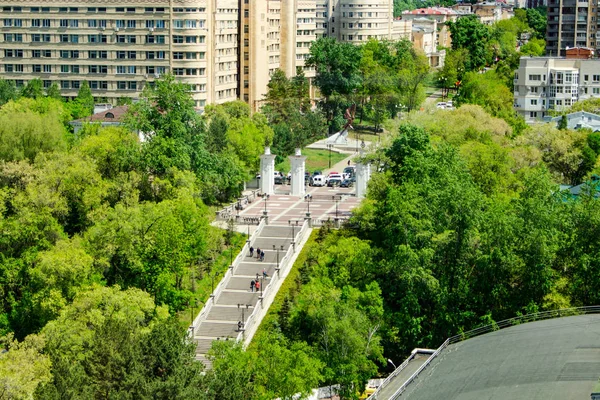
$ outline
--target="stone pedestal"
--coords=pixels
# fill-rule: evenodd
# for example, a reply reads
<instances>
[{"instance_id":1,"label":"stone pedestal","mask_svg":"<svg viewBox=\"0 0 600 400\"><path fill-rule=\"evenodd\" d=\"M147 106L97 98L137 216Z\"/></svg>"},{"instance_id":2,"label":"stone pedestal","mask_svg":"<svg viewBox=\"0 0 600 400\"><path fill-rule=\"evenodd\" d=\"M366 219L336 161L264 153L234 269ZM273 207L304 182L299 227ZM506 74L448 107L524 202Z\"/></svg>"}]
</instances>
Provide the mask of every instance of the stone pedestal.
<instances>
[{"instance_id":1,"label":"stone pedestal","mask_svg":"<svg viewBox=\"0 0 600 400\"><path fill-rule=\"evenodd\" d=\"M271 154L270 147L266 146L264 154L260 156L260 173L261 177L260 182L260 191L264 194L270 195L274 193L274 177L275 155Z\"/></svg>"},{"instance_id":2,"label":"stone pedestal","mask_svg":"<svg viewBox=\"0 0 600 400\"><path fill-rule=\"evenodd\" d=\"M289 156L291 164L291 171L290 196L296 196L300 197L304 196L306 190L305 187L305 164L306 156L301 156L301 151L298 147L294 156Z\"/></svg>"}]
</instances>

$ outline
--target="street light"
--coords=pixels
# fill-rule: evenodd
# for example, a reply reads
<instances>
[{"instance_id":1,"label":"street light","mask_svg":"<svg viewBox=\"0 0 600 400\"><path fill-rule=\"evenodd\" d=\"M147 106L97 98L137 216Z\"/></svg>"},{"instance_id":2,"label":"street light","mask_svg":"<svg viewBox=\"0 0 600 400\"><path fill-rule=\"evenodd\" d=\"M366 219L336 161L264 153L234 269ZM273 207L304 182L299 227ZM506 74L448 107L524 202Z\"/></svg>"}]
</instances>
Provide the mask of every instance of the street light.
<instances>
[{"instance_id":1,"label":"street light","mask_svg":"<svg viewBox=\"0 0 600 400\"><path fill-rule=\"evenodd\" d=\"M311 194L307 194L306 196L305 194L305 200L307 204L307 216L310 216L310 203L312 200L312 196Z\"/></svg>"},{"instance_id":2,"label":"street light","mask_svg":"<svg viewBox=\"0 0 600 400\"><path fill-rule=\"evenodd\" d=\"M242 319L238 324L238 331L244 331L245 329L245 317L244 310L247 309L249 309L250 305L248 304L242 304L238 303L237 306L239 311L240 308L242 312Z\"/></svg>"},{"instance_id":3,"label":"street light","mask_svg":"<svg viewBox=\"0 0 600 400\"><path fill-rule=\"evenodd\" d=\"M333 144L327 144L327 147L329 151L329 168L331 168L331 154L333 146Z\"/></svg>"},{"instance_id":4,"label":"street light","mask_svg":"<svg viewBox=\"0 0 600 400\"><path fill-rule=\"evenodd\" d=\"M295 226L299 225L298 224L298 221L296 220L294 225L294 221L290 220L287 222L291 225L292 229L292 238L291 242L293 249L294 253L295 251Z\"/></svg>"},{"instance_id":5,"label":"street light","mask_svg":"<svg viewBox=\"0 0 600 400\"><path fill-rule=\"evenodd\" d=\"M267 201L269 200L270 196L271 195L268 194L264 195L263 200L264 198L264 215L267 215Z\"/></svg>"},{"instance_id":6,"label":"street light","mask_svg":"<svg viewBox=\"0 0 600 400\"><path fill-rule=\"evenodd\" d=\"M390 363L394 368L395 369L397 369L396 365L394 364L392 360L388 358L387 360L389 364Z\"/></svg>"},{"instance_id":7,"label":"street light","mask_svg":"<svg viewBox=\"0 0 600 400\"><path fill-rule=\"evenodd\" d=\"M280 263L279 256L279 251L280 249L275 246L277 245L273 245L273 250L277 252L277 265L275 269L277 272L279 277L280 266L279 263ZM282 252L284 250L284 246L282 244L280 247Z\"/></svg>"},{"instance_id":8,"label":"street light","mask_svg":"<svg viewBox=\"0 0 600 400\"><path fill-rule=\"evenodd\" d=\"M338 217L338 211L339 197L337 196L332 196L332 200L334 201L336 206L336 210L335 214L336 216L336 220Z\"/></svg>"}]
</instances>

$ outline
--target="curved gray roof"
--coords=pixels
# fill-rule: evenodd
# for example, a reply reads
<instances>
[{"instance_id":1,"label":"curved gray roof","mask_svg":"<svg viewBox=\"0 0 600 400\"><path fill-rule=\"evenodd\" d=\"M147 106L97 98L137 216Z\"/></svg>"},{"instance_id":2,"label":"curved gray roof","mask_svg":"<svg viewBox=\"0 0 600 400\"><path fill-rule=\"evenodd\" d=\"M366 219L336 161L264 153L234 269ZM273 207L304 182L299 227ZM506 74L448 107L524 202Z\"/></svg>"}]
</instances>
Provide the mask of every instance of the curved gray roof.
<instances>
[{"instance_id":1,"label":"curved gray roof","mask_svg":"<svg viewBox=\"0 0 600 400\"><path fill-rule=\"evenodd\" d=\"M527 323L500 330L448 346L408 387L401 397L413 400L444 399L467 400L498 399L529 400L542 399L546 400L589 399L600 376L600 315L580 315Z\"/></svg>"}]
</instances>

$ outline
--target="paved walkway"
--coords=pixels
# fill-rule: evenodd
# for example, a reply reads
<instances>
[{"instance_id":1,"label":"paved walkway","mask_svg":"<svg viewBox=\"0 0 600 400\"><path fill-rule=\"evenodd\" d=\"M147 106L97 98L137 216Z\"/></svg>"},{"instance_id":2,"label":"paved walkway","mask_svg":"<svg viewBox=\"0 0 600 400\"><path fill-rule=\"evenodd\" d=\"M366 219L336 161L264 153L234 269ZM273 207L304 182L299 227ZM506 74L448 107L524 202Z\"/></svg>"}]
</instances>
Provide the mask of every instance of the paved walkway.
<instances>
[{"instance_id":1,"label":"paved walkway","mask_svg":"<svg viewBox=\"0 0 600 400\"><path fill-rule=\"evenodd\" d=\"M248 253L242 255L242 260L233 271L233 275L226 286L216 298L211 299L214 303L206 318L195 330L194 338L197 344L197 358L210 367L210 364L206 358L206 354L211 345L213 340L234 340L239 336L238 322L245 322L262 300L262 291L267 289L273 275L277 273L278 261L283 258L291 244L293 237L297 237L299 230L286 225L269 225L264 227L259 236L253 239L251 244L255 249L259 248L265 252L264 260L260 261L256 256L256 250L253 257ZM260 291L251 290L250 282L258 277L262 287ZM263 278L263 269L267 272L267 277ZM273 250L274 245L278 250Z\"/></svg>"}]
</instances>

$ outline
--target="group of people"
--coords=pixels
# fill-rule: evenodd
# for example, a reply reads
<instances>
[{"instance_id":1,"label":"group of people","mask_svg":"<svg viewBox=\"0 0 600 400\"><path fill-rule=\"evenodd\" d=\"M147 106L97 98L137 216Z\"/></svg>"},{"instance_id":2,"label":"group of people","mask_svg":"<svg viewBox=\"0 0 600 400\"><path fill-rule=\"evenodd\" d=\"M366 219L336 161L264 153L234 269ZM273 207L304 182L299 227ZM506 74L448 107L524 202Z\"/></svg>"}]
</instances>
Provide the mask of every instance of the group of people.
<instances>
[{"instance_id":1,"label":"group of people","mask_svg":"<svg viewBox=\"0 0 600 400\"><path fill-rule=\"evenodd\" d=\"M258 248L256 250L256 258L261 261L264 261L265 252ZM250 257L253 257L254 255L254 251L255 249L251 246L249 250L250 250Z\"/></svg>"},{"instance_id":2,"label":"group of people","mask_svg":"<svg viewBox=\"0 0 600 400\"><path fill-rule=\"evenodd\" d=\"M257 293L260 289L261 285L259 279L259 273L256 274L256 279L251 281L250 285L251 291L252 293L256 289ZM265 278L266 280L268 275L265 268L264 267L262 273L263 279L263 283Z\"/></svg>"}]
</instances>

